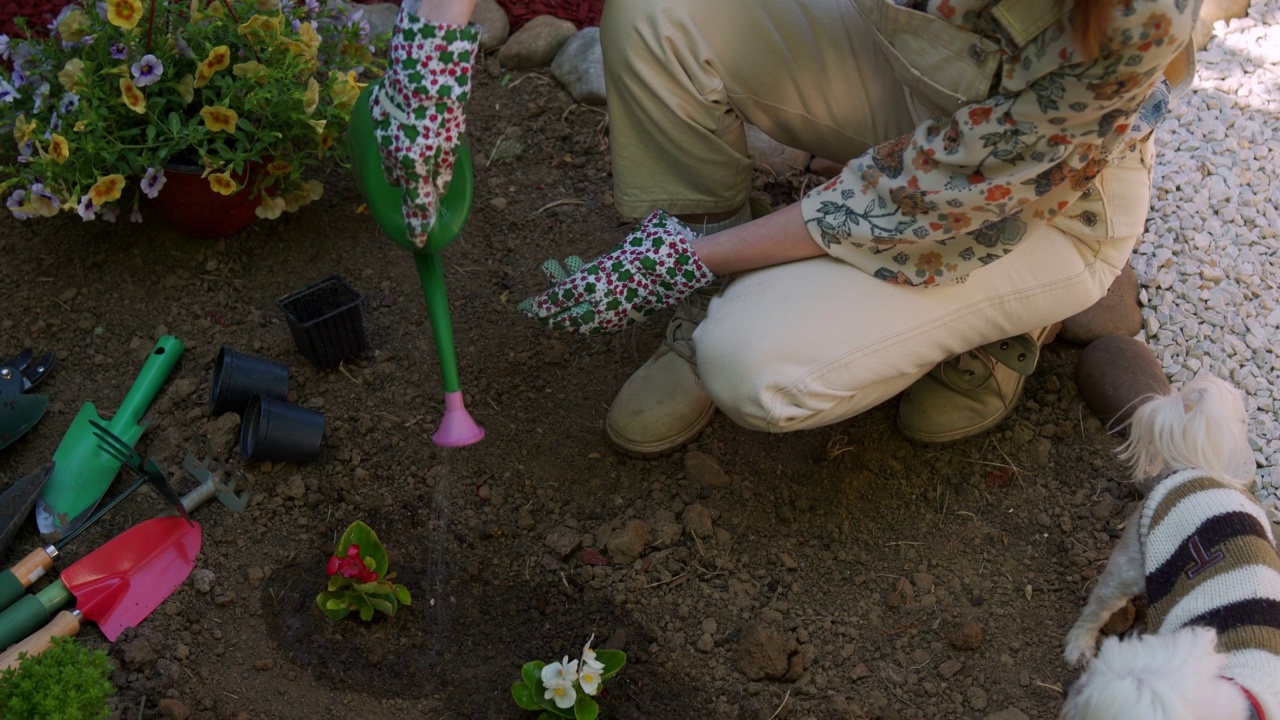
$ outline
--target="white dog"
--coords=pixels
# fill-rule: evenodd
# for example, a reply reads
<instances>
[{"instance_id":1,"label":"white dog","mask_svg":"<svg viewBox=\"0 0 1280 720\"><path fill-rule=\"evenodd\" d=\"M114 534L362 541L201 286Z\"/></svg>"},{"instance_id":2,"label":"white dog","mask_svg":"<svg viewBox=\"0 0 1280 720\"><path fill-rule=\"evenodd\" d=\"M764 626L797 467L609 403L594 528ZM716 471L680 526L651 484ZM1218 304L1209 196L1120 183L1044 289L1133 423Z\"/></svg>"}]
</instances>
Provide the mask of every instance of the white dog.
<instances>
[{"instance_id":1,"label":"white dog","mask_svg":"<svg viewBox=\"0 0 1280 720\"><path fill-rule=\"evenodd\" d=\"M1256 467L1247 438L1247 415L1241 392L1223 381L1208 375L1186 383L1180 392L1151 400L1134 412L1120 454L1138 480L1166 472L1128 523L1081 615L1067 636L1065 659L1071 664L1089 663L1085 672L1068 690L1061 718L1074 720L1280 720L1280 564L1268 517L1250 493ZM1132 597L1145 592L1149 600L1147 635L1107 638L1094 659L1100 630L1109 617Z\"/></svg>"}]
</instances>

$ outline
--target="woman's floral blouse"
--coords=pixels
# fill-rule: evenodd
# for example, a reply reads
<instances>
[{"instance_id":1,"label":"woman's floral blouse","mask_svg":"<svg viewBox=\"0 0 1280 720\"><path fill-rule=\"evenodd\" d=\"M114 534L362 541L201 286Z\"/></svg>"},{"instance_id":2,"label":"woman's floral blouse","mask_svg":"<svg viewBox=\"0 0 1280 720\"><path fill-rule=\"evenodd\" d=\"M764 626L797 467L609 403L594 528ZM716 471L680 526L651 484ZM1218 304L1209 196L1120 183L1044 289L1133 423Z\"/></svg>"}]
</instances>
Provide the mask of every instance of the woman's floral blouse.
<instances>
[{"instance_id":1,"label":"woman's floral blouse","mask_svg":"<svg viewBox=\"0 0 1280 720\"><path fill-rule=\"evenodd\" d=\"M479 27L427 23L415 14L416 3L407 3L401 10L393 33L389 69L370 99L370 108L386 179L403 189L404 218L409 239L420 248L425 247L438 211L438 204L452 178L456 151L465 131L465 105L470 96L472 71L480 37Z\"/></svg>"},{"instance_id":2,"label":"woman's floral blouse","mask_svg":"<svg viewBox=\"0 0 1280 720\"><path fill-rule=\"evenodd\" d=\"M952 117L928 119L911 134L875 147L849 163L841 174L802 199L804 219L814 238L829 254L891 283L926 286L959 282L970 272L1009 253L1024 238L1029 223L1051 220L1078 197L1107 163L1152 129L1166 110L1168 96L1161 72L1189 40L1198 3L1190 0L1122 0L1099 59L1082 63L1065 21L1018 49L985 12L996 0L907 0L907 4L999 43L1002 60L997 91L986 101L961 107Z\"/></svg>"}]
</instances>

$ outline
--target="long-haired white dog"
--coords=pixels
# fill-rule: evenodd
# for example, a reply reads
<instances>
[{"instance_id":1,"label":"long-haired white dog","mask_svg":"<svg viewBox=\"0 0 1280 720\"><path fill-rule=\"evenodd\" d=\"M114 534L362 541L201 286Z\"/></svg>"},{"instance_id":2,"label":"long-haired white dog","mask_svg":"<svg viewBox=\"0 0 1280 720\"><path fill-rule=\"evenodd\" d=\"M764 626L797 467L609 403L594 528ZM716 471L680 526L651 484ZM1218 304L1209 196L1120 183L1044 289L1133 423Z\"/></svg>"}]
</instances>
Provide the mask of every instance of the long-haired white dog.
<instances>
[{"instance_id":1,"label":"long-haired white dog","mask_svg":"<svg viewBox=\"0 0 1280 720\"><path fill-rule=\"evenodd\" d=\"M1209 375L1187 382L1178 393L1152 399L1138 409L1126 426L1129 434L1119 452L1137 480L1165 473L1129 521L1081 615L1067 636L1065 658L1069 664L1089 663L1081 677L1069 687L1061 718L1075 720L1280 720L1280 560L1267 516L1250 492L1256 468L1247 437L1247 415L1242 394L1230 384ZM1145 591L1149 609L1146 635L1107 638L1094 658L1102 625L1130 599Z\"/></svg>"}]
</instances>

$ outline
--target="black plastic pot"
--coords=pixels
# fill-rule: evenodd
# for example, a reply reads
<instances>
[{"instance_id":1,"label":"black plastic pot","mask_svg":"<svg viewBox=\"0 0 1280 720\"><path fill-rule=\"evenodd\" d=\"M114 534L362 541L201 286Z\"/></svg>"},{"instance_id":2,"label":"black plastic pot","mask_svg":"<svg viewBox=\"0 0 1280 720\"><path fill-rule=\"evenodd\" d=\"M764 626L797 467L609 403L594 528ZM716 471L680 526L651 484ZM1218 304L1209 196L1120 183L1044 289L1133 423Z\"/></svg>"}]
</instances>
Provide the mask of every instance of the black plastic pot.
<instances>
[{"instance_id":1,"label":"black plastic pot","mask_svg":"<svg viewBox=\"0 0 1280 720\"><path fill-rule=\"evenodd\" d=\"M211 415L216 416L229 412L235 412L242 415L254 396L259 395L282 400L287 397L289 382L289 370L287 366L264 358L239 352L225 346L220 350L215 362L211 381L209 407Z\"/></svg>"},{"instance_id":2,"label":"black plastic pot","mask_svg":"<svg viewBox=\"0 0 1280 720\"><path fill-rule=\"evenodd\" d=\"M297 349L319 369L337 367L342 361L358 356L368 347L363 325L363 297L335 274L278 300L277 304L285 315Z\"/></svg>"},{"instance_id":3,"label":"black plastic pot","mask_svg":"<svg viewBox=\"0 0 1280 720\"><path fill-rule=\"evenodd\" d=\"M242 417L240 436L240 455L247 460L267 460L298 463L311 462L319 458L326 421L322 414L306 408L277 399L258 395L251 400Z\"/></svg>"}]
</instances>

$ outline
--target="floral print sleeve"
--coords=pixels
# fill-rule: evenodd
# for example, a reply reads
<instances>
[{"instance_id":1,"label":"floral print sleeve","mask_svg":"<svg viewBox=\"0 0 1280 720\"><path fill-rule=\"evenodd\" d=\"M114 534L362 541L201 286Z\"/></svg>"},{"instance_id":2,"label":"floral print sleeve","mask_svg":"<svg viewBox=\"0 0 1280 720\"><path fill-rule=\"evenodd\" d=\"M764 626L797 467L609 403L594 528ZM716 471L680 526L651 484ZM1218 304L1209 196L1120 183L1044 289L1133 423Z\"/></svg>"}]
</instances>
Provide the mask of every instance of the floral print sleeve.
<instances>
[{"instance_id":1,"label":"floral print sleeve","mask_svg":"<svg viewBox=\"0 0 1280 720\"><path fill-rule=\"evenodd\" d=\"M428 23L417 16L410 2L401 9L393 34L388 71L370 99L370 107L387 181L404 189L404 216L409 238L419 247L424 247L437 213L439 199L451 182L456 151L465 130L465 106L471 91L472 65L477 52L480 35L479 27Z\"/></svg>"},{"instance_id":2,"label":"floral print sleeve","mask_svg":"<svg viewBox=\"0 0 1280 720\"><path fill-rule=\"evenodd\" d=\"M1185 0L1122 0L1102 54L1094 61L1079 62L1069 28L1049 32L1015 52L1004 51L998 91L986 100L962 107L950 117L925 120L912 134L878 145L846 165L841 174L802 198L803 216L813 238L831 255L891 283L925 286L962 282L967 274L1010 253L1026 234L1028 224L1052 219L1080 195L1107 163L1163 115L1162 71L1189 40L1195 9ZM966 0L927 0L928 11L945 13ZM973 6L987 6L982 0L969 0ZM1047 69L1034 75L1037 65Z\"/></svg>"}]
</instances>

